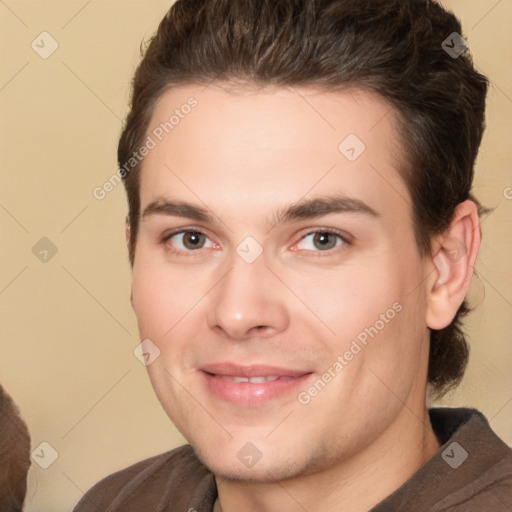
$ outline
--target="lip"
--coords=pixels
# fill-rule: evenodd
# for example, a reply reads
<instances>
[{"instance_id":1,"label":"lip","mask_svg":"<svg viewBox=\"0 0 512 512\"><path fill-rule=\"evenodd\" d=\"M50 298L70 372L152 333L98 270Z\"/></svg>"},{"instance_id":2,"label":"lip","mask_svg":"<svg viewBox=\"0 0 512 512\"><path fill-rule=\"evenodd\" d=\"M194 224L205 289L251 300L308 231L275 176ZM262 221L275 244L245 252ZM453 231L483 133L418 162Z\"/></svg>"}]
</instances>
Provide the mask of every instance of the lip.
<instances>
[{"instance_id":1,"label":"lip","mask_svg":"<svg viewBox=\"0 0 512 512\"><path fill-rule=\"evenodd\" d=\"M208 392L222 400L238 406L248 408L262 405L272 400L283 399L293 394L293 400L296 394L297 388L305 386L305 381L312 376L312 372L307 370L285 368L265 365L238 365L230 363L216 363L200 368L200 372ZM249 378L264 377L278 377L264 382L237 382L231 379L235 377Z\"/></svg>"}]
</instances>

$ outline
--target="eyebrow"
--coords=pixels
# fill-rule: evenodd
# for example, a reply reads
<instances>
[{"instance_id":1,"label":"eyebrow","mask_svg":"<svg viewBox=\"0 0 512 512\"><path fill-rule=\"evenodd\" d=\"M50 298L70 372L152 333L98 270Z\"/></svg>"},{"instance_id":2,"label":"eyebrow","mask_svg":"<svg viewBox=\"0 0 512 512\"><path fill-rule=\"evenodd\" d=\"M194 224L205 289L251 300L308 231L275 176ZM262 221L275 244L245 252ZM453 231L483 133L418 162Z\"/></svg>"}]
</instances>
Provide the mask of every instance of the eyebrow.
<instances>
[{"instance_id":1,"label":"eyebrow","mask_svg":"<svg viewBox=\"0 0 512 512\"><path fill-rule=\"evenodd\" d=\"M341 213L361 214L373 217L379 217L378 213L372 208L361 200L342 196L327 196L299 201L283 209L279 210L271 217L273 225L290 223L296 221L316 218L330 214ZM215 223L215 216L208 209L185 202L175 201L165 198L161 198L150 203L144 210L141 216L141 220L152 215L161 215L182 217L197 221Z\"/></svg>"},{"instance_id":2,"label":"eyebrow","mask_svg":"<svg viewBox=\"0 0 512 512\"><path fill-rule=\"evenodd\" d=\"M172 201L171 199L161 198L150 203L144 210L141 216L142 220L151 215L158 215L175 216L187 218L194 220L206 222L214 222L214 217L206 208L195 206L189 203Z\"/></svg>"},{"instance_id":3,"label":"eyebrow","mask_svg":"<svg viewBox=\"0 0 512 512\"><path fill-rule=\"evenodd\" d=\"M305 220L319 217L330 214L341 213L363 214L379 218L379 214L372 208L361 200L342 196L325 196L306 200L302 200L293 204L286 208L277 212L273 217L273 224L282 224L300 220Z\"/></svg>"}]
</instances>

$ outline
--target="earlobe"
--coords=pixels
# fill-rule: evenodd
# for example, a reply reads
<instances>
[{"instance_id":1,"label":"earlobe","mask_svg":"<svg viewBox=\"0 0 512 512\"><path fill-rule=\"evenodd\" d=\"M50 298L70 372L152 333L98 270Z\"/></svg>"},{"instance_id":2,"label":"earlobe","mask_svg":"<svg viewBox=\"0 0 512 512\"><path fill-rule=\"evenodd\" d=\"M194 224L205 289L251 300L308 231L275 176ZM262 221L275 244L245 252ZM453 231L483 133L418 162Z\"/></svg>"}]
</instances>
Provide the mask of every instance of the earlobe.
<instances>
[{"instance_id":1,"label":"earlobe","mask_svg":"<svg viewBox=\"0 0 512 512\"><path fill-rule=\"evenodd\" d=\"M480 226L476 204L468 199L457 207L452 221L448 229L436 241L437 249L432 258L434 269L429 280L427 313L426 320L428 328L437 330L442 329L450 324L466 295L470 285L481 239Z\"/></svg>"}]
</instances>

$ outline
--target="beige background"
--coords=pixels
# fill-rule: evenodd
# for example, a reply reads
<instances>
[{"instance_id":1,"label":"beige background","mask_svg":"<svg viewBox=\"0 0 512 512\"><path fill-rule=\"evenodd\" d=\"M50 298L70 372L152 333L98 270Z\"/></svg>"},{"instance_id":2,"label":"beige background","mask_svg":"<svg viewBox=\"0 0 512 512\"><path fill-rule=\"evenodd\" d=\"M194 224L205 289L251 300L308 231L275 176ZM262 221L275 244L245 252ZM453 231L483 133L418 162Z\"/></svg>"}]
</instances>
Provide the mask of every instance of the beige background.
<instances>
[{"instance_id":1,"label":"beige background","mask_svg":"<svg viewBox=\"0 0 512 512\"><path fill-rule=\"evenodd\" d=\"M58 459L46 470L34 462L30 471L27 511L54 512L70 510L86 490L104 475L143 458L170 449L183 441L158 405L143 366L132 354L139 341L135 321L129 303L130 272L124 244L123 223L126 207L124 191L119 185L100 202L91 193L116 171L116 143L126 109L130 79L138 58L141 39L151 36L170 1L27 1L1 0L0 7L1 66L0 71L0 101L2 173L0 203L1 243L0 304L2 315L0 381L18 403L31 431L33 449L47 441L58 453ZM484 239L471 296L479 306L467 322L472 344L471 362L462 387L444 402L479 407L506 442L512 444L512 292L512 241L511 232L512 206L511 171L512 99L510 27L512 23L511 0L445 0L463 20L466 38L478 66L492 81L488 105L488 128L477 165L476 193L486 205L497 208L483 223ZM30 45L42 31L50 33L60 46L48 59L42 59ZM59 251L44 264L32 252L32 248L42 237L48 237Z\"/></svg>"}]
</instances>

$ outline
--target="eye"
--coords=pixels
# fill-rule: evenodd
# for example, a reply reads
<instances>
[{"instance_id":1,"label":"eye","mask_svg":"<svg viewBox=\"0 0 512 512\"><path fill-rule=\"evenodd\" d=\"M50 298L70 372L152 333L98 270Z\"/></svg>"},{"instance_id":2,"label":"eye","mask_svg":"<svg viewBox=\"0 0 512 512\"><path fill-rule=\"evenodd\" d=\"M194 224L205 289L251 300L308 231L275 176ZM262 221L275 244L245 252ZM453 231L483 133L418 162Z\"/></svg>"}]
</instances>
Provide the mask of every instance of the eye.
<instances>
[{"instance_id":1,"label":"eye","mask_svg":"<svg viewBox=\"0 0 512 512\"><path fill-rule=\"evenodd\" d=\"M323 251L328 251L340 246L349 242L339 234L328 231L318 231L316 232L308 233L296 244L296 248L300 250Z\"/></svg>"},{"instance_id":2,"label":"eye","mask_svg":"<svg viewBox=\"0 0 512 512\"><path fill-rule=\"evenodd\" d=\"M168 243L179 251L186 252L206 248L212 248L216 245L204 234L197 231L184 231L170 235L164 239L164 242Z\"/></svg>"}]
</instances>

